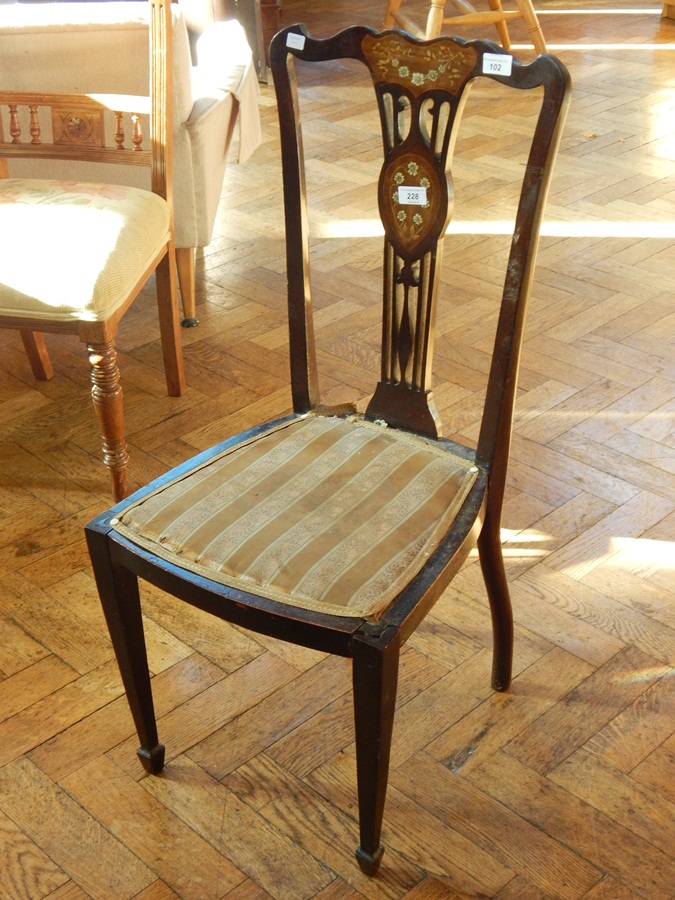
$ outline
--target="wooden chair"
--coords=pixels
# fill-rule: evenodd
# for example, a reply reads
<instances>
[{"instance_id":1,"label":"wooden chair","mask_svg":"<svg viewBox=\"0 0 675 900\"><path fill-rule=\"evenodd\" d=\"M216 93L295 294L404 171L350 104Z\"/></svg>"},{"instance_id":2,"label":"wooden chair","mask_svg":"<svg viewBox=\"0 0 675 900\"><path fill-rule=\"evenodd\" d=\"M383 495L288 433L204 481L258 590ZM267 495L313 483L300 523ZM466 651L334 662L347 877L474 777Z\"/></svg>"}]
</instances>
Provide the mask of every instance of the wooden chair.
<instances>
[{"instance_id":1,"label":"wooden chair","mask_svg":"<svg viewBox=\"0 0 675 900\"><path fill-rule=\"evenodd\" d=\"M143 633L138 577L201 609L240 626L301 645L352 658L360 825L359 864L368 875L376 872L383 850L380 839L401 645L424 618L477 542L493 617L495 640L492 685L501 692L510 685L512 654L512 617L500 541L500 521L524 320L546 191L566 106L569 79L562 63L545 54L526 66L513 59L511 74L497 79L516 90L541 89L541 105L525 173L507 269L482 424L476 449L442 437L429 386L443 234L450 218L450 182L445 170L469 84L484 75L484 55L494 50L493 43L446 38L423 44L404 34L354 26L327 40L314 40L298 25L279 32L271 44L271 63L278 100L284 185L293 414L230 438L179 467L91 522L86 530L97 585L141 743L138 753L148 772L160 772L165 750L158 740ZM351 408L324 408L319 401L311 307L306 199L294 57L311 62L348 58L360 60L371 71L381 118L385 157L377 192L385 231L382 363L380 380L363 416Z\"/></svg>"},{"instance_id":2,"label":"wooden chair","mask_svg":"<svg viewBox=\"0 0 675 900\"><path fill-rule=\"evenodd\" d=\"M171 57L171 0L150 0L151 96L147 97L101 96L9 91L0 91L8 137L0 130L0 245L0 326L20 331L35 378L46 380L53 374L41 332L76 334L86 345L91 369L92 395L103 441L104 462L111 472L114 498L118 501L128 494L126 472L128 457L124 435L123 407L115 340L120 320L152 273L156 274L161 341L168 394L178 396L185 390L177 301L171 193ZM7 177L7 159L32 156L41 159L74 159L152 167L152 191L114 185ZM150 116L149 143L143 133L142 114Z\"/></svg>"},{"instance_id":3,"label":"wooden chair","mask_svg":"<svg viewBox=\"0 0 675 900\"><path fill-rule=\"evenodd\" d=\"M230 150L239 131L239 162L245 162L260 142L257 76L244 30L235 20L214 22L223 17L224 5L198 0L184 0L172 4L172 38L173 204L178 281L184 309L183 326L196 326L195 251L211 242ZM4 90L41 91L48 85L50 92L147 95L150 77L149 66L147 8L135 0L111 2L56 2L0 3L0 85ZM9 164L10 176L82 181L107 181L151 189L150 169L126 166L97 166L94 176L88 164L72 160L13 160ZM201 33L206 32L193 65L189 40L199 44Z\"/></svg>"},{"instance_id":4,"label":"wooden chair","mask_svg":"<svg viewBox=\"0 0 675 900\"><path fill-rule=\"evenodd\" d=\"M524 21L535 49L540 53L547 52L544 36L531 0L515 0L517 9L513 10L503 10L502 0L489 0L489 10L479 11L467 0L451 0L459 14L445 17L446 0L432 0L424 33L408 18L399 12L402 0L388 0L384 23L384 28L400 27L419 37L433 38L439 36L444 25L455 26L466 26L495 24L501 45L508 50L512 47L507 24L509 20L520 18Z\"/></svg>"}]
</instances>

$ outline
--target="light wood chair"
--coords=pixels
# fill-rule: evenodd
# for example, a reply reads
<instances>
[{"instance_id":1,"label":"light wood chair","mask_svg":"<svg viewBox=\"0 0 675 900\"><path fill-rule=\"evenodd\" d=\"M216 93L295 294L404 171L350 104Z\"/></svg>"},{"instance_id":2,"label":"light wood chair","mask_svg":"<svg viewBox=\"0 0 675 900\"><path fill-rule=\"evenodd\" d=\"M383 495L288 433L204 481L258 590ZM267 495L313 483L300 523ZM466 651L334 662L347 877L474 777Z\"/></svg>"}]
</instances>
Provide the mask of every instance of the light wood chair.
<instances>
[{"instance_id":1,"label":"light wood chair","mask_svg":"<svg viewBox=\"0 0 675 900\"><path fill-rule=\"evenodd\" d=\"M173 206L178 277L186 327L196 325L195 252L211 242L232 144L238 143L234 134L239 131L239 162L246 161L260 140L257 76L244 30L235 20L215 22L214 4L203 0L183 0L172 4L172 34ZM66 92L147 95L149 76L147 5L133 0L86 2L36 2L0 3L0 87L5 90ZM10 176L82 181L107 181L151 189L150 169L128 166L93 166L81 161L13 159L9 163ZM191 59L189 31L197 42L204 31L209 47L199 46L199 60ZM202 17L195 21L194 8L202 9ZM218 19L224 7L218 3Z\"/></svg>"},{"instance_id":2,"label":"light wood chair","mask_svg":"<svg viewBox=\"0 0 675 900\"><path fill-rule=\"evenodd\" d=\"M502 86L534 93L539 110L524 175L508 261L480 434L475 448L442 437L430 385L436 303L450 316L453 296L439 297L442 240L451 215L451 179L446 174L468 88L477 78L492 79L485 55L495 52L493 43L443 38L429 45L400 32L379 32L363 26L349 28L332 38L315 41L297 24L278 33L271 43L271 65L278 101L284 189L293 414L234 436L179 467L88 524L86 531L97 585L140 741L139 756L149 773L163 769L165 752L158 739L143 631L138 580L139 576L187 603L256 632L352 659L360 828L359 865L370 876L377 870L383 850L380 842L401 647L425 617L477 542L494 624L493 688L505 691L511 680L513 624L501 546L500 525L525 314L547 188L567 103L569 79L562 63L545 54L526 66L513 59L511 74L498 76ZM319 393L311 309L308 221L294 57L309 63L341 59L359 60L371 73L380 117L385 156L377 189L384 232L381 376L363 416L352 406L322 407ZM332 71L319 66L311 81Z\"/></svg>"},{"instance_id":3,"label":"light wood chair","mask_svg":"<svg viewBox=\"0 0 675 900\"><path fill-rule=\"evenodd\" d=\"M91 369L92 395L102 437L104 462L111 472L114 496L117 501L128 494L126 471L128 456L124 434L123 404L115 342L120 320L152 273L156 274L160 333L168 394L178 396L185 390L177 299L176 268L171 197L171 27L170 0L150 0L151 85L148 97L0 91L0 105L4 122L0 122L0 196L0 327L19 330L35 377L45 381L53 375L42 332L76 334L86 345ZM7 177L7 159L29 156L45 159L75 159L152 167L152 190L105 184ZM143 131L143 120L149 115L149 141Z\"/></svg>"},{"instance_id":4,"label":"light wood chair","mask_svg":"<svg viewBox=\"0 0 675 900\"><path fill-rule=\"evenodd\" d=\"M451 0L459 15L445 16L446 0L432 0L426 24L426 28L423 32L417 25L399 11L402 0L388 0L383 27L388 28L397 26L406 30L418 37L429 39L439 36L443 26L466 26L494 24L498 32L500 44L507 50L512 46L507 24L509 20L523 18L535 49L540 53L547 52L544 36L531 0L515 0L517 9L504 11L501 0L489 0L489 10L479 11L467 0Z\"/></svg>"}]
</instances>

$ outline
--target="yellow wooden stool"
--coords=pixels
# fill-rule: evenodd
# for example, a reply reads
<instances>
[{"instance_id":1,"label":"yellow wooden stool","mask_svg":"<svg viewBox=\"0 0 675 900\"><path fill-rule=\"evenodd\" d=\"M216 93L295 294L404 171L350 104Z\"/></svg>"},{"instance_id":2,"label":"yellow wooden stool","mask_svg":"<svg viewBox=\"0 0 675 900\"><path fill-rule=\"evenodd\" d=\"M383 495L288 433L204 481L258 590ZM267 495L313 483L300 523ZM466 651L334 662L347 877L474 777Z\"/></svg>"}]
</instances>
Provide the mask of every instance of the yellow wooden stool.
<instances>
[{"instance_id":1,"label":"yellow wooden stool","mask_svg":"<svg viewBox=\"0 0 675 900\"><path fill-rule=\"evenodd\" d=\"M532 42L536 50L541 53L547 52L544 36L531 0L515 0L517 10L503 10L501 0L488 0L490 9L485 11L479 11L467 0L451 0L459 14L445 17L446 0L432 0L425 31L423 31L410 20L399 12L402 0L388 0L384 23L385 28L398 27L402 28L418 37L434 38L440 35L443 25L459 25L464 26L488 24L496 24L500 42L505 49L510 49L511 43L507 23L511 19L522 18L525 22Z\"/></svg>"}]
</instances>

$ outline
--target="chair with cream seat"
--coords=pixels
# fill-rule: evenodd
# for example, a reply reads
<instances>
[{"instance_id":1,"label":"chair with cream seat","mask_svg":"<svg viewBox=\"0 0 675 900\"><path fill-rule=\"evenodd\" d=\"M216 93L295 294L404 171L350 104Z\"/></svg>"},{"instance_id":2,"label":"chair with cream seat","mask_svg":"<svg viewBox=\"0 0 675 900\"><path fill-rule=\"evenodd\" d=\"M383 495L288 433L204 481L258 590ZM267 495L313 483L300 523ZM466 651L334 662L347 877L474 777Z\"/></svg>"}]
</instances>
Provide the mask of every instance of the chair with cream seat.
<instances>
[{"instance_id":1,"label":"chair with cream seat","mask_svg":"<svg viewBox=\"0 0 675 900\"><path fill-rule=\"evenodd\" d=\"M457 12L449 17L445 15L446 0L431 0L426 26L424 31L399 11L403 0L388 0L384 22L384 28L400 27L419 37L424 36L428 39L439 36L444 25L453 27L458 26L464 27L490 24L494 24L498 32L500 44L509 51L512 46L508 26L510 20L523 19L531 40L538 53L547 52L544 36L531 0L515 0L516 9L503 9L502 0L489 0L489 10L477 10L469 0L451 0Z\"/></svg>"},{"instance_id":2,"label":"chair with cream seat","mask_svg":"<svg viewBox=\"0 0 675 900\"><path fill-rule=\"evenodd\" d=\"M196 324L195 267L196 249L206 247L212 240L227 165L239 129L239 162L247 160L260 141L257 76L244 30L236 20L216 22L213 14L205 14L198 30L205 33L196 64L192 59L188 29L192 5L172 3L172 87L171 104L173 128L174 220L178 272L185 324ZM147 4L130 0L111 2L58 2L26 2L0 4L0 89L38 91L45 89L58 92L146 94L149 75ZM24 160L10 160L9 171L12 176L49 177L66 180L112 182L150 189L149 169L125 166L96 166L80 161L50 160L48 164Z\"/></svg>"},{"instance_id":3,"label":"chair with cream seat","mask_svg":"<svg viewBox=\"0 0 675 900\"><path fill-rule=\"evenodd\" d=\"M51 378L52 370L41 333L75 334L86 345L91 369L92 395L102 437L104 462L111 472L115 500L128 494L126 471L128 457L124 435L123 403L115 343L119 322L150 276L155 272L164 370L169 395L178 396L185 390L177 297L172 205L172 139L170 94L172 87L171 0L149 0L150 79L149 96L55 94L47 84L43 92L0 91L0 175L0 327L19 330L36 378ZM19 158L83 160L93 165L104 161L151 168L152 190L88 181L65 181L52 178L13 178L7 176L7 161Z\"/></svg>"},{"instance_id":4,"label":"chair with cream seat","mask_svg":"<svg viewBox=\"0 0 675 900\"><path fill-rule=\"evenodd\" d=\"M163 769L165 751L158 738L143 630L138 577L187 603L253 631L352 659L360 829L359 864L368 875L376 873L383 850L380 841L401 647L425 617L477 542L492 613L495 642L492 685L501 692L509 687L512 663L512 617L501 547L500 524L525 315L546 192L568 98L568 76L561 62L545 54L526 66L513 59L510 75L492 75L485 56L494 52L494 43L447 38L421 43L407 34L354 26L327 40L315 40L298 25L280 31L272 41L270 55L279 113L285 209L292 414L235 435L170 472L88 524L86 532L97 585L141 745L138 754L149 773ZM372 79L385 149L376 193L384 230L381 377L362 415L353 406L325 407L319 395L311 304L310 247L295 59L306 69L312 62L360 61ZM451 178L447 173L467 91L478 78L494 90L530 91L537 111L510 248L477 447L443 438L430 386L436 307L450 317L456 303L440 277L442 240L452 212ZM313 91L322 73L329 93L332 71L319 65L311 74ZM348 299L355 282L334 285ZM368 336L375 322L368 314Z\"/></svg>"}]
</instances>

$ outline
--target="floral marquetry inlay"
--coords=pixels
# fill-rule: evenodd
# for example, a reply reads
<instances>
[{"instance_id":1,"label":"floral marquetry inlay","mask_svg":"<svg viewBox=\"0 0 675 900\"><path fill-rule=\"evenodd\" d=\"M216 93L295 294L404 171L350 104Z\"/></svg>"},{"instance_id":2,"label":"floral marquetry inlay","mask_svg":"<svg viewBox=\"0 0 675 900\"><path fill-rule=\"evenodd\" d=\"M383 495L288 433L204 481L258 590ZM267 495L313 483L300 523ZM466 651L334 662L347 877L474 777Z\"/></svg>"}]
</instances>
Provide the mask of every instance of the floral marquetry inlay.
<instances>
[{"instance_id":1,"label":"floral marquetry inlay","mask_svg":"<svg viewBox=\"0 0 675 900\"><path fill-rule=\"evenodd\" d=\"M475 64L478 55L472 48L455 45L446 41L427 44L412 44L394 33L380 37L365 36L362 48L371 65L376 80L381 82L398 83L408 87L415 96L436 87L456 93Z\"/></svg>"},{"instance_id":2,"label":"floral marquetry inlay","mask_svg":"<svg viewBox=\"0 0 675 900\"><path fill-rule=\"evenodd\" d=\"M437 172L433 164L420 155L405 153L391 160L382 173L381 188L383 192L383 205L382 212L391 237L397 236L398 251L404 255L414 253L416 249L430 234L438 230L439 214L444 221L447 205L447 188L445 183L439 185ZM406 194L415 197L412 201L407 201ZM402 194L400 189L406 189Z\"/></svg>"}]
</instances>

